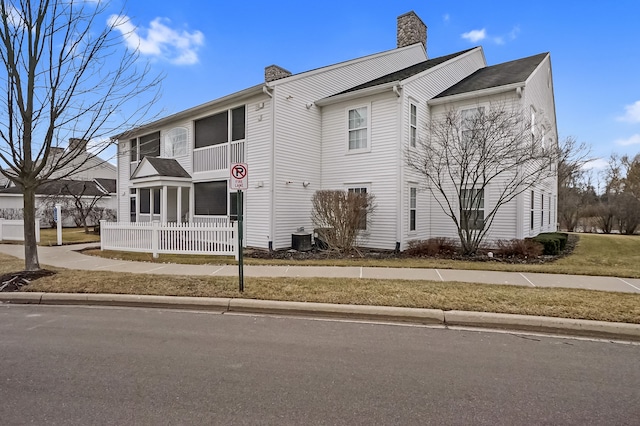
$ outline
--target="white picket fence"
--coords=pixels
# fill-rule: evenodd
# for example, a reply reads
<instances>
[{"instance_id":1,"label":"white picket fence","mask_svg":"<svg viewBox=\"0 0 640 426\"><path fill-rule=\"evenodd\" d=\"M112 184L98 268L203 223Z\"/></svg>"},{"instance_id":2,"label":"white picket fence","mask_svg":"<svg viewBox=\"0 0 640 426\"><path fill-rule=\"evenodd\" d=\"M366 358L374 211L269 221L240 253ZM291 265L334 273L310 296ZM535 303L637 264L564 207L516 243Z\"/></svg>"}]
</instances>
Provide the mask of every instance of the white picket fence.
<instances>
[{"instance_id":1,"label":"white picket fence","mask_svg":"<svg viewBox=\"0 0 640 426\"><path fill-rule=\"evenodd\" d=\"M235 255L237 259L237 223L230 224L208 223L171 223L149 222L114 222L100 221L101 250L113 250L152 253L155 258L161 253L167 254Z\"/></svg>"},{"instance_id":2,"label":"white picket fence","mask_svg":"<svg viewBox=\"0 0 640 426\"><path fill-rule=\"evenodd\" d=\"M12 220L0 219L0 241L24 241L24 220ZM40 243L40 219L35 219L36 242Z\"/></svg>"}]
</instances>

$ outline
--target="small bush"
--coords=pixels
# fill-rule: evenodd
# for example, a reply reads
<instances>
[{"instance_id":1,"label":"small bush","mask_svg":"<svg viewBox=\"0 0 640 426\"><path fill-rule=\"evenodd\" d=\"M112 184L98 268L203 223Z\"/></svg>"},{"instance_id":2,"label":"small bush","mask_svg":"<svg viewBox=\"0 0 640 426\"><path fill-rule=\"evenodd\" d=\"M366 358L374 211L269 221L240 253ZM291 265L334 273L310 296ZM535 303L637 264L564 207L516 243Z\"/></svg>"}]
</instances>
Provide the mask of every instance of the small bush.
<instances>
[{"instance_id":1,"label":"small bush","mask_svg":"<svg viewBox=\"0 0 640 426\"><path fill-rule=\"evenodd\" d=\"M530 239L514 239L510 240L501 240L497 241L494 253L499 256L504 257L533 258L539 256L543 253L544 249L543 245Z\"/></svg>"},{"instance_id":2,"label":"small bush","mask_svg":"<svg viewBox=\"0 0 640 426\"><path fill-rule=\"evenodd\" d=\"M436 237L425 240L413 240L408 242L408 247L404 253L411 256L435 256L439 254L454 254L459 250L455 240L444 237Z\"/></svg>"},{"instance_id":3,"label":"small bush","mask_svg":"<svg viewBox=\"0 0 640 426\"><path fill-rule=\"evenodd\" d=\"M557 255L564 250L566 246L568 238L568 234L564 233L555 232L553 233L542 233L530 239L543 245L544 249L543 254L548 255Z\"/></svg>"}]
</instances>

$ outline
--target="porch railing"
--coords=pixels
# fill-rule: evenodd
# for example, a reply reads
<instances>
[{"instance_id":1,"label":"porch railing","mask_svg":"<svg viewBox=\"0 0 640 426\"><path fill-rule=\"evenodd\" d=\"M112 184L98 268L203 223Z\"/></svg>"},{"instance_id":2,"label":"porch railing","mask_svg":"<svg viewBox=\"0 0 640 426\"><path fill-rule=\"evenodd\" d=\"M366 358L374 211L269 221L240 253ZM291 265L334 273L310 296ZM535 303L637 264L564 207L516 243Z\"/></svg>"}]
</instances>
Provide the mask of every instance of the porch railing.
<instances>
[{"instance_id":1,"label":"porch railing","mask_svg":"<svg viewBox=\"0 0 640 426\"><path fill-rule=\"evenodd\" d=\"M101 249L152 253L155 258L161 253L168 254L235 255L237 259L237 223L230 224L184 223L138 222L113 222L101 221Z\"/></svg>"},{"instance_id":2,"label":"porch railing","mask_svg":"<svg viewBox=\"0 0 640 426\"><path fill-rule=\"evenodd\" d=\"M0 241L24 241L24 220L12 220L0 219ZM35 224L36 242L40 242L40 219L35 219Z\"/></svg>"},{"instance_id":3,"label":"porch railing","mask_svg":"<svg viewBox=\"0 0 640 426\"><path fill-rule=\"evenodd\" d=\"M237 141L238 142L226 143L200 148L194 151L193 157L193 162L194 172L214 171L228 169L231 163L245 163L245 141Z\"/></svg>"}]
</instances>

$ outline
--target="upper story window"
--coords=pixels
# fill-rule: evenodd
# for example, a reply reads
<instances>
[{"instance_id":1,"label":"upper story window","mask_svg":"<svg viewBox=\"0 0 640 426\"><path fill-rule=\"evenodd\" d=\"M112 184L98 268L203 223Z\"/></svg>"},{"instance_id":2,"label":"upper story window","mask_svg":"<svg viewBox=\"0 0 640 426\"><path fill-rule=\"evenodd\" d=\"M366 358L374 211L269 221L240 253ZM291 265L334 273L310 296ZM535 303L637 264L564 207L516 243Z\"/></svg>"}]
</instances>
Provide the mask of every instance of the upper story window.
<instances>
[{"instance_id":1,"label":"upper story window","mask_svg":"<svg viewBox=\"0 0 640 426\"><path fill-rule=\"evenodd\" d=\"M131 162L136 162L141 160L145 157L160 157L160 132L158 131L138 138L130 140L131 146Z\"/></svg>"},{"instance_id":2,"label":"upper story window","mask_svg":"<svg viewBox=\"0 0 640 426\"><path fill-rule=\"evenodd\" d=\"M245 105L231 110L227 110L211 116L195 121L195 148L200 148L208 146L216 145L233 141L245 139L246 132Z\"/></svg>"},{"instance_id":3,"label":"upper story window","mask_svg":"<svg viewBox=\"0 0 640 426\"><path fill-rule=\"evenodd\" d=\"M469 142L474 140L474 134L481 126L483 120L482 118L485 112L485 107L482 106L461 110L461 134L463 142Z\"/></svg>"},{"instance_id":4,"label":"upper story window","mask_svg":"<svg viewBox=\"0 0 640 426\"><path fill-rule=\"evenodd\" d=\"M417 135L417 107L413 102L410 106L410 147L416 147Z\"/></svg>"},{"instance_id":5,"label":"upper story window","mask_svg":"<svg viewBox=\"0 0 640 426\"><path fill-rule=\"evenodd\" d=\"M176 127L167 132L164 137L164 157L173 157L182 156L187 154L188 132L186 128L180 127Z\"/></svg>"},{"instance_id":6,"label":"upper story window","mask_svg":"<svg viewBox=\"0 0 640 426\"><path fill-rule=\"evenodd\" d=\"M348 110L348 144L349 150L364 150L368 149L368 136L369 132L368 109L368 105Z\"/></svg>"}]
</instances>

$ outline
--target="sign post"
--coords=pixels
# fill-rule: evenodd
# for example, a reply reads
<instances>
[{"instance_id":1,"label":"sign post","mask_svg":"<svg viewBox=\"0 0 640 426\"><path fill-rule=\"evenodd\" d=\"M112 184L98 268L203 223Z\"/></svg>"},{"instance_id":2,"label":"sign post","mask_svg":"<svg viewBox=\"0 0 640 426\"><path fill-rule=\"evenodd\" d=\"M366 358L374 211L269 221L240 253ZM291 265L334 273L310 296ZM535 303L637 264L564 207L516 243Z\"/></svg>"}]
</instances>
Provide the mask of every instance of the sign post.
<instances>
[{"instance_id":1,"label":"sign post","mask_svg":"<svg viewBox=\"0 0 640 426\"><path fill-rule=\"evenodd\" d=\"M248 188L248 173L247 164L243 163L232 163L230 169L230 189L237 190L237 205L238 227L238 238L237 242L239 274L239 291L241 294L244 290L243 257L243 190Z\"/></svg>"},{"instance_id":2,"label":"sign post","mask_svg":"<svg viewBox=\"0 0 640 426\"><path fill-rule=\"evenodd\" d=\"M54 211L54 221L56 222L57 234L57 245L60 246L62 245L62 208L61 204L55 204Z\"/></svg>"}]
</instances>

